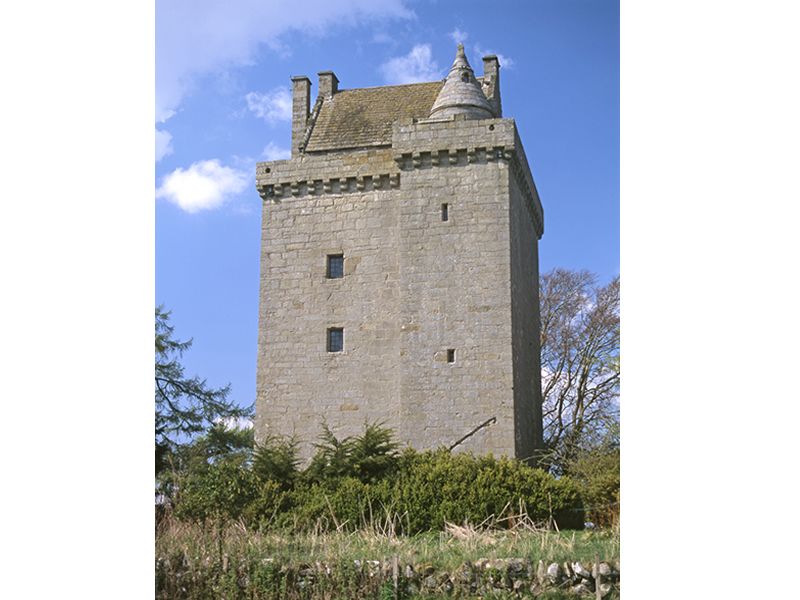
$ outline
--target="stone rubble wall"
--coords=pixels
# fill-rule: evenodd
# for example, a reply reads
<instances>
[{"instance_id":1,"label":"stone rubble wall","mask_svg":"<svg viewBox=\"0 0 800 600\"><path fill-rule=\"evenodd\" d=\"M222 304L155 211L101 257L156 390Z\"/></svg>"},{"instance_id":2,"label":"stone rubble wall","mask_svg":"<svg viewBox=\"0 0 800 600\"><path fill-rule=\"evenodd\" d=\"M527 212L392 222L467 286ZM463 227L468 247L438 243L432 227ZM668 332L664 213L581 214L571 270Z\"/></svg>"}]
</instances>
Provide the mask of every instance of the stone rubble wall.
<instances>
[{"instance_id":1,"label":"stone rubble wall","mask_svg":"<svg viewBox=\"0 0 800 600\"><path fill-rule=\"evenodd\" d=\"M523 558L483 559L467 562L452 570L437 569L428 564L402 564L395 559L383 560L356 560L351 564L337 564L321 562L293 565L280 565L271 558L264 558L259 568L271 573L270 584L284 590L292 589L303 590L307 597L314 597L314 588L331 589L330 582L348 579L353 588L375 590L390 587L397 597L407 597L422 594L434 594L456 598L473 597L489 597L499 592L510 593L518 597L536 597L550 590L557 589L569 592L579 597L598 598L620 597L620 562L616 561L546 563ZM222 571L236 570L237 584L242 591L257 591L258 583L251 580L252 566L243 563L237 565L223 556ZM158 558L156 566L156 574L176 579L193 578L187 565L172 564L170 558Z\"/></svg>"}]
</instances>

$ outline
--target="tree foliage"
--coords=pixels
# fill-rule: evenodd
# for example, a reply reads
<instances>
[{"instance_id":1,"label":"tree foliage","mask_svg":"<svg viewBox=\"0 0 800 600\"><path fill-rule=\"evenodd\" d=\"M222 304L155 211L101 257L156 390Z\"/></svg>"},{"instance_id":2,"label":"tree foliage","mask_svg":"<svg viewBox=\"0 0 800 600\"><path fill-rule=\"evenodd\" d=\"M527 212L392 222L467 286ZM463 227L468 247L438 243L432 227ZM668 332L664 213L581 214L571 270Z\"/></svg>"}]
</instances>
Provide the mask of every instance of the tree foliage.
<instances>
[{"instance_id":1,"label":"tree foliage","mask_svg":"<svg viewBox=\"0 0 800 600\"><path fill-rule=\"evenodd\" d=\"M365 422L363 434L355 437L347 437L341 440L335 436L326 423L322 423L322 430L319 443L315 444L317 450L308 469L308 476L311 480L318 481L339 477L352 477L364 482L373 481L381 477L394 466L397 460L397 451L398 445L393 439L392 431L379 423L371 423Z\"/></svg>"},{"instance_id":2,"label":"tree foliage","mask_svg":"<svg viewBox=\"0 0 800 600\"><path fill-rule=\"evenodd\" d=\"M298 475L298 469L300 462L298 455L298 440L293 437L286 439L273 435L265 438L255 450L253 462L253 469L260 480L274 482L282 490L289 489L294 483Z\"/></svg>"},{"instance_id":3,"label":"tree foliage","mask_svg":"<svg viewBox=\"0 0 800 600\"><path fill-rule=\"evenodd\" d=\"M620 376L620 359L619 276L605 286L598 286L595 276L586 271L555 269L540 277L541 351L544 440L551 466L561 470L582 451L598 445L618 421L618 403Z\"/></svg>"},{"instance_id":4,"label":"tree foliage","mask_svg":"<svg viewBox=\"0 0 800 600\"><path fill-rule=\"evenodd\" d=\"M493 517L497 526L506 526L525 509L530 518L542 523L555 522L561 528L582 528L584 520L583 502L577 484L567 476L557 477L513 459L450 452L445 448L420 452L408 449L398 455L393 432L379 424L366 424L362 434L340 440L325 426L316 457L305 471L297 468L294 439L271 438L255 451L255 458L250 462L223 456L213 461L198 461L189 464L175 496L174 513L177 518L220 525L233 519L240 519L249 527L295 531L354 530L364 526L390 527L398 533L413 534L442 528L447 522L479 524Z\"/></svg>"},{"instance_id":5,"label":"tree foliage","mask_svg":"<svg viewBox=\"0 0 800 600\"><path fill-rule=\"evenodd\" d=\"M235 420L252 415L252 407L242 408L228 400L230 386L219 388L209 387L203 378L186 376L180 360L184 352L191 347L192 340L180 341L173 338L173 328L169 323L170 313L157 306L155 313L155 425L156 475L166 469L168 456L175 454L180 447L190 444L198 434L212 430L214 426L229 420ZM213 434L219 439L222 429Z\"/></svg>"}]
</instances>

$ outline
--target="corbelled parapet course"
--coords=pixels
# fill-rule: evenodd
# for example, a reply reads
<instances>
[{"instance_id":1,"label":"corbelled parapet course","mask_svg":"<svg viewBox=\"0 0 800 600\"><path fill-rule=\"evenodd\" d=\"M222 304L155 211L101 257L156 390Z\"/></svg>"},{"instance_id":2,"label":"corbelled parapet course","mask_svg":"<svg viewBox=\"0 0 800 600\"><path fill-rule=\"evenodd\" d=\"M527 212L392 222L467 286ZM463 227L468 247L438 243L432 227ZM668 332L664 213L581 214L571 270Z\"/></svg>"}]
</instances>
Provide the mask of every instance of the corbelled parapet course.
<instances>
[{"instance_id":1,"label":"corbelled parapet course","mask_svg":"<svg viewBox=\"0 0 800 600\"><path fill-rule=\"evenodd\" d=\"M419 449L442 447L529 459L541 445L542 431L539 353L538 242L543 232L543 211L514 120L502 117L498 59L484 56L484 76L476 77L460 45L454 62L444 81L368 88L339 89L339 80L331 70L320 73L316 101L311 105L311 83L307 77L293 77L292 158L257 164L256 182L263 204L256 418L257 440L270 435L297 436L304 459L311 455L324 421L339 438L361 433L365 422L384 422L402 442Z\"/></svg>"}]
</instances>

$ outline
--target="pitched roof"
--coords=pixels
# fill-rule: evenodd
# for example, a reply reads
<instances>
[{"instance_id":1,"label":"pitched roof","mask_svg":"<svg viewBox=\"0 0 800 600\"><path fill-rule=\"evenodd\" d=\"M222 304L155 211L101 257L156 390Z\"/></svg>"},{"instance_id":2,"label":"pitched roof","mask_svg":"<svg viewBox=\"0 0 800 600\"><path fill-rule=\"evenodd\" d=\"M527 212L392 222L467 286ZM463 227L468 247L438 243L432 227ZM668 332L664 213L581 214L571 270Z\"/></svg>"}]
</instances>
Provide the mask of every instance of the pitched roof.
<instances>
[{"instance_id":1,"label":"pitched roof","mask_svg":"<svg viewBox=\"0 0 800 600\"><path fill-rule=\"evenodd\" d=\"M385 145L391 144L392 123L403 118L428 118L433 104L442 88L443 81L379 87L341 90L323 102L306 146L307 152L346 148Z\"/></svg>"}]
</instances>

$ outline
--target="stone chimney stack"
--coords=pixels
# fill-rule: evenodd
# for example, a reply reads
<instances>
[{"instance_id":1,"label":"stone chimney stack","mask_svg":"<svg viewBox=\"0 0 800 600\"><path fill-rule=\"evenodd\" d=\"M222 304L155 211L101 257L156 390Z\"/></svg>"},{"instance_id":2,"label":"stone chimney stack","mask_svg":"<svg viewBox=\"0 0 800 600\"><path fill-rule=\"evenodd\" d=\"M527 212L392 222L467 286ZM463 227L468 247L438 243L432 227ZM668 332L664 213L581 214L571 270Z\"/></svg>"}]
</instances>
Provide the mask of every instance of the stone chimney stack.
<instances>
[{"instance_id":1,"label":"stone chimney stack","mask_svg":"<svg viewBox=\"0 0 800 600\"><path fill-rule=\"evenodd\" d=\"M309 117L310 111L310 89L311 83L307 76L295 76L291 78L292 82L292 138L291 157L295 159L304 149L302 146Z\"/></svg>"},{"instance_id":2,"label":"stone chimney stack","mask_svg":"<svg viewBox=\"0 0 800 600\"><path fill-rule=\"evenodd\" d=\"M483 79L483 90L491 105L496 117L502 117L502 107L501 103L499 75L500 66L498 58L494 55L488 55L483 57L484 74Z\"/></svg>"},{"instance_id":3,"label":"stone chimney stack","mask_svg":"<svg viewBox=\"0 0 800 600\"><path fill-rule=\"evenodd\" d=\"M324 71L318 73L319 81L319 92L320 96L327 100L328 99L332 98L332 96L338 92L338 83L340 82L333 71Z\"/></svg>"}]
</instances>

